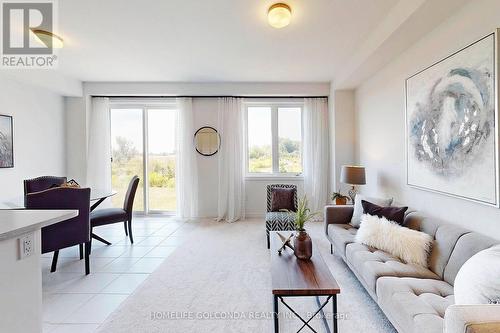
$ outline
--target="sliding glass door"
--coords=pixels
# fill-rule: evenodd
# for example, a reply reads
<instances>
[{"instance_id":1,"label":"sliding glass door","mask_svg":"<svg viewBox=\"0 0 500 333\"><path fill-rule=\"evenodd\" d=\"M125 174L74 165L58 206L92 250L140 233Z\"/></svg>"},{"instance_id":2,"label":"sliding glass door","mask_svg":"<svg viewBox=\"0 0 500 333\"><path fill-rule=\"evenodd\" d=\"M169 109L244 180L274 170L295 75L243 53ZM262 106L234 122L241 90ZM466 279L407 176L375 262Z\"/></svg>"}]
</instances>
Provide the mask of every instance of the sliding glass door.
<instances>
[{"instance_id":1,"label":"sliding glass door","mask_svg":"<svg viewBox=\"0 0 500 333\"><path fill-rule=\"evenodd\" d=\"M176 160L175 151L175 121L176 117L175 110L161 109L147 109L147 119L148 127L147 131L148 143L148 176L149 180L148 195L148 207L150 212L176 211L175 164Z\"/></svg>"},{"instance_id":2,"label":"sliding glass door","mask_svg":"<svg viewBox=\"0 0 500 333\"><path fill-rule=\"evenodd\" d=\"M123 207L124 199L131 178L135 175L139 176L140 180L134 205L134 211L144 212L144 170L143 155L144 151L143 130L143 113L142 109L132 108L127 109L111 109L111 138L112 160L112 188L119 193L111 198L114 207Z\"/></svg>"},{"instance_id":3,"label":"sliding glass door","mask_svg":"<svg viewBox=\"0 0 500 333\"><path fill-rule=\"evenodd\" d=\"M145 213L174 213L176 208L175 170L176 150L176 114L175 103L148 103L135 101L110 103L111 124L112 174L112 186L118 193L113 199L113 206L122 207L128 184L133 175L137 175L141 178L134 205L134 211Z\"/></svg>"}]
</instances>

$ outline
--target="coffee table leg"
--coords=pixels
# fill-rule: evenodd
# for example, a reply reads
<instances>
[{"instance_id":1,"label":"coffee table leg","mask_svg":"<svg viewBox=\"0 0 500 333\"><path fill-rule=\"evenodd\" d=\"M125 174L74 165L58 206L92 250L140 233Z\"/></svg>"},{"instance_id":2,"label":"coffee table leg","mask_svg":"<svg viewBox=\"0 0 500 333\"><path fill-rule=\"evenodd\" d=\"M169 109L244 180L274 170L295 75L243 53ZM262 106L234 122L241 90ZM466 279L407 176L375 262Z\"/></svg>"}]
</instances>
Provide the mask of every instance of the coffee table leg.
<instances>
[{"instance_id":1,"label":"coffee table leg","mask_svg":"<svg viewBox=\"0 0 500 333\"><path fill-rule=\"evenodd\" d=\"M333 333L338 333L338 329L337 314L337 299L336 295L333 295L332 301L333 305Z\"/></svg>"},{"instance_id":2,"label":"coffee table leg","mask_svg":"<svg viewBox=\"0 0 500 333\"><path fill-rule=\"evenodd\" d=\"M273 307L274 313L273 311L274 323L274 331L275 333L279 333L278 314L279 316L278 307L278 297L275 295L273 295L273 299L274 303Z\"/></svg>"}]
</instances>

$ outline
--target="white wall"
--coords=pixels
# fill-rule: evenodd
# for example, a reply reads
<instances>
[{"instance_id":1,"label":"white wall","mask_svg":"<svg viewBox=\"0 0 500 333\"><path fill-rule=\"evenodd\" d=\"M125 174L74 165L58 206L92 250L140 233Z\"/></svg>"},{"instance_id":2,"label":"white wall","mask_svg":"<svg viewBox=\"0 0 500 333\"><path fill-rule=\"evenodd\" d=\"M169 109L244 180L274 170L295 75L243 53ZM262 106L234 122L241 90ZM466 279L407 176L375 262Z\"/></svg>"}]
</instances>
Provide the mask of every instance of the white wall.
<instances>
[{"instance_id":1,"label":"white wall","mask_svg":"<svg viewBox=\"0 0 500 333\"><path fill-rule=\"evenodd\" d=\"M344 193L348 192L349 186L339 182L341 165L352 165L355 161L354 146L355 137L354 126L355 104L355 90L334 90L331 94L330 102L331 106L331 113L330 117L334 117L333 125L330 123L330 141L331 149L330 153L333 158L331 161L331 172L332 176L330 192L340 190Z\"/></svg>"},{"instance_id":2,"label":"white wall","mask_svg":"<svg viewBox=\"0 0 500 333\"><path fill-rule=\"evenodd\" d=\"M8 201L23 194L23 179L44 175L65 175L65 135L63 98L59 95L42 88L35 87L15 81L0 74L0 114L12 115L14 127L14 168L6 169L0 169L0 182L1 186L0 201Z\"/></svg>"},{"instance_id":3,"label":"white wall","mask_svg":"<svg viewBox=\"0 0 500 333\"><path fill-rule=\"evenodd\" d=\"M444 221L458 224L494 237L500 239L500 210L479 204L425 191L410 188L406 185L405 172L405 99L404 82L407 77L487 34L500 26L500 0L476 0L468 3L447 20L440 25L357 89L356 94L356 113L355 117L356 137L356 157L359 162L367 167L367 184L361 191L373 195L387 195L394 196L396 200Z\"/></svg>"}]
</instances>

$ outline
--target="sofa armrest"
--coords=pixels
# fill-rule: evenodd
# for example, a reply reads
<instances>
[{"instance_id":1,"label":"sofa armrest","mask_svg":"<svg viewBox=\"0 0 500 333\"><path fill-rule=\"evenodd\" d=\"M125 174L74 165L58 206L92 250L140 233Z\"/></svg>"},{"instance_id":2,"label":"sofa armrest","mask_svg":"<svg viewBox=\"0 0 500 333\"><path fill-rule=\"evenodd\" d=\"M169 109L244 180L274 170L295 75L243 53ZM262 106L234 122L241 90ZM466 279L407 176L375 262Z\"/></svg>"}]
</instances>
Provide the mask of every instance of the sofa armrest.
<instances>
[{"instance_id":1,"label":"sofa armrest","mask_svg":"<svg viewBox=\"0 0 500 333\"><path fill-rule=\"evenodd\" d=\"M461 333L498 332L500 328L500 305L492 304L482 304L478 305L452 305L448 307L445 313L444 333Z\"/></svg>"},{"instance_id":2,"label":"sofa armrest","mask_svg":"<svg viewBox=\"0 0 500 333\"><path fill-rule=\"evenodd\" d=\"M329 205L324 207L324 219L325 233L328 234L328 224L346 224L350 223L354 211L354 207L351 205Z\"/></svg>"}]
</instances>

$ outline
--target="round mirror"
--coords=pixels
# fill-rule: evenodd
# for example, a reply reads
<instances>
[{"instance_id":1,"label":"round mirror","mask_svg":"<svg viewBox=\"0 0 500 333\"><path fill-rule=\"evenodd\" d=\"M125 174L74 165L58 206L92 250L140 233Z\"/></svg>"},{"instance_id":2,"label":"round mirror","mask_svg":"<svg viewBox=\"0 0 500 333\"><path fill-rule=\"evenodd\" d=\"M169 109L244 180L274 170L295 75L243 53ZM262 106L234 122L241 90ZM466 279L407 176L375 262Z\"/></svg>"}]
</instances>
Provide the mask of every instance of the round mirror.
<instances>
[{"instance_id":1,"label":"round mirror","mask_svg":"<svg viewBox=\"0 0 500 333\"><path fill-rule=\"evenodd\" d=\"M216 129L206 126L197 130L194 137L196 151L202 155L207 156L211 156L217 153L219 149L220 145L220 137Z\"/></svg>"}]
</instances>

